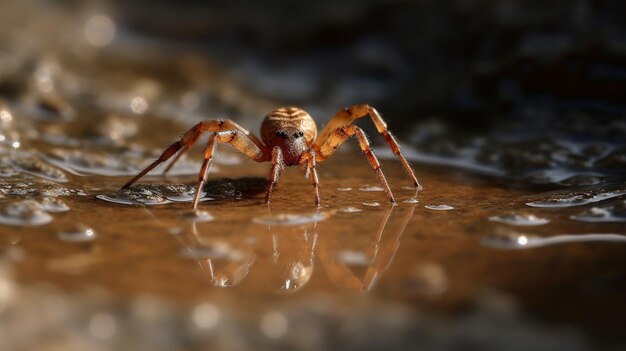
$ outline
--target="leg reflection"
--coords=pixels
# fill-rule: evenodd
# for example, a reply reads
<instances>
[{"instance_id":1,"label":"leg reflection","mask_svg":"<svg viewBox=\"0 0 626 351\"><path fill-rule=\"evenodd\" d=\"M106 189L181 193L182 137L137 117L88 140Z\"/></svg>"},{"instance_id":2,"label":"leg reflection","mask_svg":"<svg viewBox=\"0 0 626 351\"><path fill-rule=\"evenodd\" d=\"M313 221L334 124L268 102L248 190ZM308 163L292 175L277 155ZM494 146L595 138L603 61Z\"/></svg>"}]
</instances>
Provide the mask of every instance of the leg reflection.
<instances>
[{"instance_id":1,"label":"leg reflection","mask_svg":"<svg viewBox=\"0 0 626 351\"><path fill-rule=\"evenodd\" d=\"M375 285L382 275L390 266L400 245L400 239L413 215L415 208L414 204L397 212L407 211L402 220L392 233L385 230L395 207L390 207L383 216L377 231L375 239L364 253L342 253L340 249L342 245L336 235L326 235L320 241L317 252L329 278L336 286L350 290L365 291L369 290ZM357 274L354 269L356 265L364 268L365 272L361 274Z\"/></svg>"}]
</instances>

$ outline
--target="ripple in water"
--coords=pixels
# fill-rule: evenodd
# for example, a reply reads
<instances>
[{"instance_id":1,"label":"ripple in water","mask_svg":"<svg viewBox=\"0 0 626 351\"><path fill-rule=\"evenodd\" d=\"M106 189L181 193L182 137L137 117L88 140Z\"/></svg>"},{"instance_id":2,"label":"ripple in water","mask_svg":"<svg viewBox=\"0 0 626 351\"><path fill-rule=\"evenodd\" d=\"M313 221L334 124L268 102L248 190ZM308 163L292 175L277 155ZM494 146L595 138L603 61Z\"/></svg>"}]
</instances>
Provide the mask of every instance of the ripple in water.
<instances>
[{"instance_id":1,"label":"ripple in water","mask_svg":"<svg viewBox=\"0 0 626 351\"><path fill-rule=\"evenodd\" d=\"M22 200L5 205L0 211L0 224L19 226L37 226L46 224L52 221L52 216L44 211L41 207L40 204L33 200Z\"/></svg>"},{"instance_id":2,"label":"ripple in water","mask_svg":"<svg viewBox=\"0 0 626 351\"><path fill-rule=\"evenodd\" d=\"M425 208L432 210L443 211L447 211L452 210L455 208L453 207L448 205L442 204L444 205L426 205Z\"/></svg>"},{"instance_id":3,"label":"ripple in water","mask_svg":"<svg viewBox=\"0 0 626 351\"><path fill-rule=\"evenodd\" d=\"M571 195L572 194L560 194L554 195L547 199L525 203L526 205L531 207L552 208L559 208L579 206L602 201L626 194L625 190L620 190L618 191L610 191L595 193L587 193Z\"/></svg>"},{"instance_id":4,"label":"ripple in water","mask_svg":"<svg viewBox=\"0 0 626 351\"><path fill-rule=\"evenodd\" d=\"M544 225L550 222L550 220L543 218L530 214L507 214L509 215L493 216L489 217L489 220L492 221L511 225L518 226L535 226Z\"/></svg>"},{"instance_id":5,"label":"ripple in water","mask_svg":"<svg viewBox=\"0 0 626 351\"><path fill-rule=\"evenodd\" d=\"M341 187L336 189L339 191L350 191L353 189L350 187Z\"/></svg>"},{"instance_id":6,"label":"ripple in water","mask_svg":"<svg viewBox=\"0 0 626 351\"><path fill-rule=\"evenodd\" d=\"M331 214L324 212L314 212L316 213L304 214L291 214L285 213L260 217L253 218L253 223L262 224L274 225L291 226L313 223L327 219Z\"/></svg>"},{"instance_id":7,"label":"ripple in water","mask_svg":"<svg viewBox=\"0 0 626 351\"><path fill-rule=\"evenodd\" d=\"M81 226L77 228L72 230L60 232L57 236L61 241L70 242L89 242L93 241L97 238L97 234L92 228Z\"/></svg>"}]
</instances>

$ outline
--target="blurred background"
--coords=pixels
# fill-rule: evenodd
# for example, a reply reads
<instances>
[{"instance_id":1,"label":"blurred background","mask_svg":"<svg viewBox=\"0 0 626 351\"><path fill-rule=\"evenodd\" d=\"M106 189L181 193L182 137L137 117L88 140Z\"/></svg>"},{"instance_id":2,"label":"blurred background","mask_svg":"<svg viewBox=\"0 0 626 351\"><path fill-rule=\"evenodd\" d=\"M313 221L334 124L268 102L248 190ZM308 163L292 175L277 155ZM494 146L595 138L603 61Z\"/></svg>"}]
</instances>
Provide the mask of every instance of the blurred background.
<instances>
[{"instance_id":1,"label":"blurred background","mask_svg":"<svg viewBox=\"0 0 626 351\"><path fill-rule=\"evenodd\" d=\"M626 215L623 184L626 167L626 2L615 0L528 1L516 0L287 2L7 0L0 2L0 193L3 209L0 213L0 344L8 350L99 350L114 345L117 350L236 349L464 349L555 350L619 349L624 346L626 276L622 228ZM115 192L123 180L136 173L195 122L209 118L231 118L256 133L266 112L280 106L301 106L323 126L339 108L366 102L381 111L426 185L431 202L455 202L472 209L441 221L427 216L405 224L397 211L389 222L414 243L403 246L393 266L396 247L381 272L410 281L369 294L336 294L328 280L311 279L309 292L283 301L248 283L249 292L211 291L209 300L186 291L203 285L181 282L182 263L167 264L155 256L199 245L173 239L169 245L155 239L115 263L94 261L95 256L141 246L136 233L176 230L181 219L165 212L150 212L152 227L134 228L131 222L148 216L140 210L119 210L95 197ZM494 230L491 219L506 205L519 212L504 219L537 221L536 213L523 212L532 199L545 208L568 207L540 213L552 221L552 227L535 234L609 233L612 244L588 252L579 243L562 252L528 254L522 259L537 262L526 285L514 263L501 268L507 257L471 245ZM458 237L428 246L433 251L448 243L451 253L416 258L420 232L458 233ZM329 188L345 188L343 181L372 182L369 173L328 165ZM238 156L227 150L214 171L222 176L241 177ZM172 201L162 188L149 188L115 201ZM193 185L198 159L189 158L173 171ZM71 248L56 238L73 222L69 241L83 243ZM327 221L326 234L346 232L346 223ZM372 139L383 159L393 156L376 137ZM478 257L480 268L464 268L464 257ZM569 210L569 206L585 205L609 199L603 206ZM245 220L211 209L217 219ZM224 232L254 232L224 223ZM220 195L240 191L217 183ZM374 137L374 125L364 120L361 126ZM316 244L307 238L302 244L313 252ZM458 261L457 271L445 265L447 259ZM390 166L391 179L406 180ZM53 214L64 206L72 209L68 215ZM266 174L264 166L243 176ZM176 189L176 196L189 195L189 188ZM298 187L289 181L281 191ZM276 300L283 306L266 311ZM571 299L559 302L557 297L571 294ZM120 220L108 229L97 227ZM579 273L571 268L582 261Z\"/></svg>"}]
</instances>

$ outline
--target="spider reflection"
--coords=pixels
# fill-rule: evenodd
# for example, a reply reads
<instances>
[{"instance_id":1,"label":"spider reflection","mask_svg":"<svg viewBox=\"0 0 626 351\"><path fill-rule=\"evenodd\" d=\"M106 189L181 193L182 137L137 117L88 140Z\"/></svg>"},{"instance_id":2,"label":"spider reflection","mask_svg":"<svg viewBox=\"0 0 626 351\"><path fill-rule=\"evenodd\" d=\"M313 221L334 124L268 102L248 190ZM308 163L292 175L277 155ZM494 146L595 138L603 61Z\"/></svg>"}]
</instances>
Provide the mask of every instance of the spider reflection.
<instances>
[{"instance_id":1,"label":"spider reflection","mask_svg":"<svg viewBox=\"0 0 626 351\"><path fill-rule=\"evenodd\" d=\"M225 288L242 284L256 289L289 292L295 292L309 284L313 275L316 262L324 268L327 278L334 286L351 290L364 291L372 289L393 261L400 244L400 239L414 213L415 204L395 208L390 206L382 215L379 226L371 232L335 233L324 229L325 225L332 226L333 217L323 222L313 221L303 226L291 226L272 224L263 225L266 229L260 232L261 225L251 223L247 231L223 239L217 238L213 235L203 235L198 229L201 223L192 222L191 230L180 236L184 255L194 259L200 270L202 275L210 285ZM373 236L373 240L369 242L364 250L353 251L346 247L347 240L341 240L341 235Z\"/></svg>"}]
</instances>

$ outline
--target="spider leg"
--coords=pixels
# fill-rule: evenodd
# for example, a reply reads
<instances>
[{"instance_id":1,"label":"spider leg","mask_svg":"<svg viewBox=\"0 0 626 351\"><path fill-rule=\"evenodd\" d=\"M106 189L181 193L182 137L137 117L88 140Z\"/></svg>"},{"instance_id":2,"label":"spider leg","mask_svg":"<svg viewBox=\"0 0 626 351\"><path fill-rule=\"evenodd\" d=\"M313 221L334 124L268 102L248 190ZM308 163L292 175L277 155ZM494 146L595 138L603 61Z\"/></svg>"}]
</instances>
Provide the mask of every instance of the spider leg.
<instances>
[{"instance_id":1,"label":"spider leg","mask_svg":"<svg viewBox=\"0 0 626 351\"><path fill-rule=\"evenodd\" d=\"M316 154L314 148L311 148L304 156L300 163L307 162L305 172L304 174L305 178L311 177L315 200L315 206L320 207L321 205L320 197L319 192L319 180L316 168L317 167Z\"/></svg>"},{"instance_id":2,"label":"spider leg","mask_svg":"<svg viewBox=\"0 0 626 351\"><path fill-rule=\"evenodd\" d=\"M200 123L202 132L195 134L189 142L185 144L172 161L168 165L163 172L163 177L166 178L167 174L183 154L190 149L204 131L210 131L214 132L228 130L238 130L247 135L260 149L264 145L252 134L251 134L245 129L233 121L228 119L217 119L215 120L208 120Z\"/></svg>"},{"instance_id":3,"label":"spider leg","mask_svg":"<svg viewBox=\"0 0 626 351\"><path fill-rule=\"evenodd\" d=\"M369 115L379 133L383 135L393 152L400 161L411 179L415 187L421 190L421 186L407 160L401 152L399 144L389 131L386 123L382 117L376 109L366 104L355 105L349 108L340 109L328 123L319 135L315 143L319 145L325 142L330 136L337 129L351 124L358 119Z\"/></svg>"},{"instance_id":4,"label":"spider leg","mask_svg":"<svg viewBox=\"0 0 626 351\"><path fill-rule=\"evenodd\" d=\"M200 193L205 182L208 170L212 162L213 155L216 148L216 143L228 143L248 157L258 162L265 160L265 154L263 150L256 145L252 139L241 130L228 130L224 131L219 131L214 133L210 136L205 149L204 161L199 172L199 181L193 201L193 209L196 209L199 199Z\"/></svg>"},{"instance_id":5,"label":"spider leg","mask_svg":"<svg viewBox=\"0 0 626 351\"><path fill-rule=\"evenodd\" d=\"M270 172L268 180L268 187L265 199L265 203L269 205L271 201L272 192L274 187L278 181L279 178L282 173L284 167L283 156L280 147L276 146L272 149L272 154L271 167Z\"/></svg>"},{"instance_id":6,"label":"spider leg","mask_svg":"<svg viewBox=\"0 0 626 351\"><path fill-rule=\"evenodd\" d=\"M174 143L164 151L160 157L148 166L124 185L121 189L126 189L136 182L160 164L166 161L178 152L178 154L165 170L164 175L169 171L174 164L180 157L185 152L194 144L203 133L208 131L217 132L225 130L236 130L246 139L245 146L240 151L253 160L261 162L265 160L265 154L262 152L265 148L259 139L231 120L217 119L204 121L197 124L186 132L179 141Z\"/></svg>"},{"instance_id":7,"label":"spider leg","mask_svg":"<svg viewBox=\"0 0 626 351\"><path fill-rule=\"evenodd\" d=\"M351 124L340 127L330 134L328 136L323 144L317 147L316 154L317 158L320 162L329 157L337 150L339 146L349 138L355 135L358 137L359 144L371 165L377 173L380 179L381 184L385 190L392 204L396 203L394 196L382 171L378 160L371 149L368 139L362 129L355 125Z\"/></svg>"}]
</instances>

